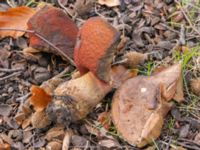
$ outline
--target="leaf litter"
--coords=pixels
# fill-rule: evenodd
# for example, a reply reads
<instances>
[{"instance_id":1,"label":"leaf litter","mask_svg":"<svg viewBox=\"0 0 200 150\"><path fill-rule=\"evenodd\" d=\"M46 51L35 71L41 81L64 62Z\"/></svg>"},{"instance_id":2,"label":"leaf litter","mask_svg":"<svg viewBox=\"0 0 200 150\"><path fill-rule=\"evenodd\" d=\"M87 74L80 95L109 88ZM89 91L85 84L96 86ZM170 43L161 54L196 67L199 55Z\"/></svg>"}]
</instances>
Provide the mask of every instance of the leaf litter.
<instances>
[{"instance_id":1,"label":"leaf litter","mask_svg":"<svg viewBox=\"0 0 200 150\"><path fill-rule=\"evenodd\" d=\"M1 132L7 135L9 129L21 130L23 134L27 133L30 142L11 137L12 142L5 136L1 136L0 143L3 147L22 148L52 148L57 147L58 149L65 148L74 147L90 148L94 147L109 148L123 148L121 147L134 148L125 142L126 138L125 134L119 135L121 129L117 127L116 122L102 127L105 119L100 119L100 123L95 122L100 114L103 114L113 109L114 102L109 101L126 84L141 77L141 74L146 75L150 75L152 71L160 65L171 66L176 60L182 58L182 54L186 49L193 52L193 47L198 46L197 42L198 38L196 28L197 23L193 24L187 17L190 8L190 3L185 5L184 9L178 1L162 1L156 0L151 2L145 1L120 1L115 7L103 5L86 0L81 4L77 4L72 1L66 1L55 5L56 9L60 6L62 11L69 14L80 29L87 20L93 16L97 15L106 20L121 34L120 40L125 41L118 52L117 49L111 59L107 63L113 67L107 68L101 67L95 70L92 66L83 64L87 69L74 79L71 79L74 68L71 66L68 73L56 78L53 77L69 66L60 51L63 48L57 45L51 38L63 35L62 30L58 27L59 32L53 32L55 36L42 34L42 38L37 36L34 38L41 42L44 49L36 48L36 53L31 54L33 57L23 55L20 51L30 45L21 43L17 38L24 35L23 38L28 41L30 37L24 34L26 29L24 26L24 33L15 37L16 31L6 33L5 29L1 32L7 34L2 37L10 36L17 39L5 38L0 41L1 53L3 50L10 55L1 55L0 61L2 69L0 69L0 98L2 105L9 107L9 113L6 113L7 117L3 117L1 124L2 125ZM189 88L186 86L188 83L186 76L190 75L194 79L199 77L199 70L195 65L198 54L193 57L194 60L183 58L184 65L188 64L184 62L190 60L189 63L194 65L193 70L190 66L183 66L183 79L178 78L166 86L164 77L153 80L153 77L163 73L165 69L157 70L157 73L152 74L152 82L162 81L158 89L161 93L161 99L165 98L161 108L161 116L158 112L146 122L152 130L147 131L144 125L138 125L144 128L141 135L147 135L145 140L151 143L153 138L160 136L155 142L157 147L161 149L179 147L193 149L198 149L198 128L192 128L189 126L194 126L198 127L198 109L199 105L195 94L198 95L198 86L193 79ZM91 101L92 94L84 93L81 97L88 96L86 103L90 106L83 108L78 114L76 107L86 102L67 90L63 90L64 96L58 92L67 85L71 82L75 80L79 83L79 79L93 82L94 88L98 85L103 87L107 84L113 85L107 89L100 99ZM36 100L40 106L39 109L34 105L34 109L31 108L29 112L22 111L18 108L29 102L27 96L29 92L31 85L37 85L40 92L47 94L42 94ZM50 140L46 141L44 136L61 123L65 127L62 136L56 137ZM173 104L173 107L178 107L181 117L167 115L166 121L163 121L165 115L168 110L168 103L171 105L172 98L180 104ZM159 112L156 108L159 106L151 100L146 106L152 111ZM75 41L76 45L75 51L83 51L87 49L87 46L81 50L80 45L88 45ZM73 129L73 136L67 136L65 141L64 134L68 135L69 128ZM86 126L87 119L94 123L93 127ZM23 74L14 69L16 65L23 70ZM78 15L73 16L68 9L78 13ZM177 23L183 24L190 30L186 30ZM172 141L176 139L174 135L180 136L176 143ZM190 109L189 116L185 110L186 106ZM106 63L98 59L95 60L100 64ZM106 75L101 76L100 71L105 71ZM44 18L44 25L50 26L52 25L47 23ZM97 78L105 79L109 76L111 76L102 82ZM95 72L96 76L91 75L89 71ZM118 64L127 66L125 68L117 66ZM75 121L86 117L82 122ZM137 114L136 120L143 117ZM56 55L44 53L43 52L52 52ZM49 28L50 34L55 28ZM96 135L93 139L90 138L91 134ZM47 103L43 104L44 99L48 99ZM84 56L88 61L92 58ZM133 98L141 95L133 94ZM77 57L76 62L83 58ZM186 74L185 68L190 67ZM193 104L189 101L194 97ZM87 5L87 10L81 9ZM135 111L141 107L138 104ZM51 98L51 105L47 106ZM187 31L196 31L192 34ZM82 131L82 127L85 125L86 128ZM133 107L130 105L126 111ZM137 85L133 88L137 91ZM176 51L177 47L182 50ZM83 82L86 88L88 85ZM193 96L189 91L193 91ZM145 107L143 112L147 112ZM73 137L72 142L69 137ZM195 143L191 141L195 138ZM177 22L176 26L172 23ZM33 32L28 35L34 35ZM103 58L104 55L98 55ZM179 103L184 100L183 104ZM184 83L180 82L184 79ZM76 88L80 88L77 84ZM19 101L15 101L18 97ZM19 29L17 26L13 27ZM79 32L80 35L84 33ZM15 117L17 121L13 120ZM168 21L172 18L171 22Z\"/></svg>"}]
</instances>

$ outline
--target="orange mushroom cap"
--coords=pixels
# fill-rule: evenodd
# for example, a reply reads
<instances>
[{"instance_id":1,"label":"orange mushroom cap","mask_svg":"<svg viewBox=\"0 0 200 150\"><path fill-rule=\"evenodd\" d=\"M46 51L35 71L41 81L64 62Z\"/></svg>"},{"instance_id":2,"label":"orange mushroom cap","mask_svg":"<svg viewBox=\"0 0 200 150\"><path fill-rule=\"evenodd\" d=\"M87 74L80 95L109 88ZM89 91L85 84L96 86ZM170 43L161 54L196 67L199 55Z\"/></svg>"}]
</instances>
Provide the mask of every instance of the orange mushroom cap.
<instances>
[{"instance_id":1,"label":"orange mushroom cap","mask_svg":"<svg viewBox=\"0 0 200 150\"><path fill-rule=\"evenodd\" d=\"M76 40L77 32L78 34L78 29L75 23L60 9L50 6L45 6L34 15L32 17L28 22L28 29L36 31L38 33L50 42L52 43L68 56L72 58L73 57L73 53ZM67 56L64 56L51 47L41 39L39 38L34 34L31 33L29 34L30 38L30 46L37 49L44 51L49 51L58 54L65 58Z\"/></svg>"},{"instance_id":2,"label":"orange mushroom cap","mask_svg":"<svg viewBox=\"0 0 200 150\"><path fill-rule=\"evenodd\" d=\"M109 73L111 66L112 59L116 50L116 47L119 42L120 36L119 32L107 22L103 19L99 17L94 17L87 20L79 31L77 39L77 41L74 52L74 59L78 69L82 75L90 71L100 79L104 81L108 81L110 80Z\"/></svg>"}]
</instances>

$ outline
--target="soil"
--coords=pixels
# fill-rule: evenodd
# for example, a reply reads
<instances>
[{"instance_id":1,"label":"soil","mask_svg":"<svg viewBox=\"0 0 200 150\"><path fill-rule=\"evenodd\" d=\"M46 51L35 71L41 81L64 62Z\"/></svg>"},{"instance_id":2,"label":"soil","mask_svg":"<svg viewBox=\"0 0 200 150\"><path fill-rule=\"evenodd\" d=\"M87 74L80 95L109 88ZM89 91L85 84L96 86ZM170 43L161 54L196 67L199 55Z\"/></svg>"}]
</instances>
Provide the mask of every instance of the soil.
<instances>
[{"instance_id":1,"label":"soil","mask_svg":"<svg viewBox=\"0 0 200 150\"><path fill-rule=\"evenodd\" d=\"M142 1L138 0L120 0L120 6L114 7L108 7L93 0L61 0L58 2L53 0L45 1L64 10L76 23L79 27L89 18L95 16L99 16L105 19L121 32L121 40L124 41L114 61L116 62L121 60L123 54L132 51L148 54L149 58L146 62L138 67L140 75L149 75L159 65L167 65L172 64L177 61L183 61L184 94L185 98L184 102L180 104L176 103L174 107L166 117L161 136L151 144L142 149L157 149L164 150L183 149L200 150L200 97L192 92L190 85L190 80L200 77L200 49L199 45L200 35L200 16L199 12L200 6L200 1L174 0L146 0ZM70 130L66 134L66 129L61 125L52 124L43 129L34 129L30 122L33 109L27 101L30 94L30 89L31 85L40 85L45 81L60 73L67 67L68 71L66 78L70 79L75 68L58 56L47 53L40 53L30 56L24 55L23 50L29 46L28 36L26 34L18 39L8 38L0 39L0 150L1 148L1 143L8 143L12 149L22 150L26 149L30 150L39 149L43 150L48 149L61 149L64 138L73 131L70 144L69 145L70 149L140 149L130 145L121 138L118 134L113 124L110 125L105 129L98 120L98 116L103 112L110 110L111 100L113 93L109 93L101 103L82 121L69 125ZM9 0L8 3L0 1L0 10L3 11L10 7L25 5L31 7L35 7L42 1L28 0Z\"/></svg>"}]
</instances>

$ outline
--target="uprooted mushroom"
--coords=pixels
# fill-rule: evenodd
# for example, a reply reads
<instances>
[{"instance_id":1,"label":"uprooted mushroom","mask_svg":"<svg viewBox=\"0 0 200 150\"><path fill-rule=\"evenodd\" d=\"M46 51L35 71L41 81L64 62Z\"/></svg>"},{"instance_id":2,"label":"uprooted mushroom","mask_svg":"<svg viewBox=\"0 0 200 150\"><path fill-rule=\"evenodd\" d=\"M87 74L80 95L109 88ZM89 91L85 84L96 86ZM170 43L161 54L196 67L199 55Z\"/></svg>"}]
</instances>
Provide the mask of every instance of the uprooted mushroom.
<instances>
[{"instance_id":1,"label":"uprooted mushroom","mask_svg":"<svg viewBox=\"0 0 200 150\"><path fill-rule=\"evenodd\" d=\"M27 25L29 30L34 30L32 31L36 32L34 33L29 33L30 42L30 46L36 49L37 50L36 52L42 51L45 52L50 52L60 56L66 60L71 60L73 56L74 46L76 41L76 37L78 32L78 28L74 22L68 17L66 13L63 12L63 10L52 6L48 6L46 5L34 14L29 20ZM52 47L47 41L54 45L55 47ZM33 51L25 51L25 53L30 53ZM42 37L39 37L35 34L36 33ZM56 46L57 49L55 49Z\"/></svg>"},{"instance_id":2,"label":"uprooted mushroom","mask_svg":"<svg viewBox=\"0 0 200 150\"><path fill-rule=\"evenodd\" d=\"M113 87L117 87L123 82L134 75L129 71L122 66L116 66L111 68L111 63L116 50L116 47L119 42L120 35L117 30L104 20L99 17L95 17L86 21L80 30L78 34L77 42L75 47L74 58L75 62L80 73L80 77L64 82L60 84L61 79L58 81L53 78L50 82L54 83L59 87L55 88L55 89L52 95L55 95L54 100L50 102L48 99L39 111L44 111L44 108L48 105L46 110L51 120L56 120L58 123L69 124L69 120L75 121L83 118L104 98L107 93L111 91ZM45 83L40 86L44 89L41 93L46 93L50 94L53 90L47 86L44 86ZM37 95L32 92L31 102L34 106L34 102L38 102L33 98ZM42 100L45 101L45 99Z\"/></svg>"},{"instance_id":3,"label":"uprooted mushroom","mask_svg":"<svg viewBox=\"0 0 200 150\"><path fill-rule=\"evenodd\" d=\"M164 117L168 112L173 104L170 100L173 98L179 102L183 99L183 94L181 97L180 93L175 93L180 90L177 89L180 81L179 79L181 75L181 64L176 64L162 71L151 76L139 76L128 80L118 89L114 95L113 99L112 108L112 120L118 131L128 143L140 147L142 147L151 142L159 136L161 132L162 127L164 123ZM177 98L177 94L180 96Z\"/></svg>"},{"instance_id":4,"label":"uprooted mushroom","mask_svg":"<svg viewBox=\"0 0 200 150\"><path fill-rule=\"evenodd\" d=\"M104 98L106 94L112 90L112 85L108 82L111 82L111 79L116 80L123 80L122 77L116 77L116 74L120 73L116 71L111 71L111 64L120 36L116 29L109 24L104 20L99 17L94 17L86 21L82 27L79 32L74 54L74 59L81 76L78 78L65 82L61 84L55 89L54 94L58 96L66 96L71 97L72 101L71 105L68 104L66 105L64 100L61 98L54 101L48 108L48 114L53 114L49 116L55 116L57 110L65 110L69 109L72 117L72 122L83 118ZM66 114L59 114L55 117L61 117L59 115L63 115L63 119ZM121 68L121 72L126 70ZM127 73L126 77L131 77Z\"/></svg>"}]
</instances>

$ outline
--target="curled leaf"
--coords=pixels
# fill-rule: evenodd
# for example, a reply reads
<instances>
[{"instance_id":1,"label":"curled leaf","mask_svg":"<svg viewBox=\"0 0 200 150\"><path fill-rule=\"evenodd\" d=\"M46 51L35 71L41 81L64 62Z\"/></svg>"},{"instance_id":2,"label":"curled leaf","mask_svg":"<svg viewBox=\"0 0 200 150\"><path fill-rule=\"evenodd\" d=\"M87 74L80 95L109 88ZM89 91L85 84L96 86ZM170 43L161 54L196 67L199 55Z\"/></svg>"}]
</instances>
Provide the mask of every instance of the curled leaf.
<instances>
[{"instance_id":1,"label":"curled leaf","mask_svg":"<svg viewBox=\"0 0 200 150\"><path fill-rule=\"evenodd\" d=\"M27 29L27 23L30 18L34 15L35 11L34 9L27 7L23 6L21 7L11 8L4 12L0 12L0 28L14 29L25 30ZM14 38L16 38L21 36L25 33L21 31L9 30L0 30L0 38L2 38L10 36Z\"/></svg>"}]
</instances>

